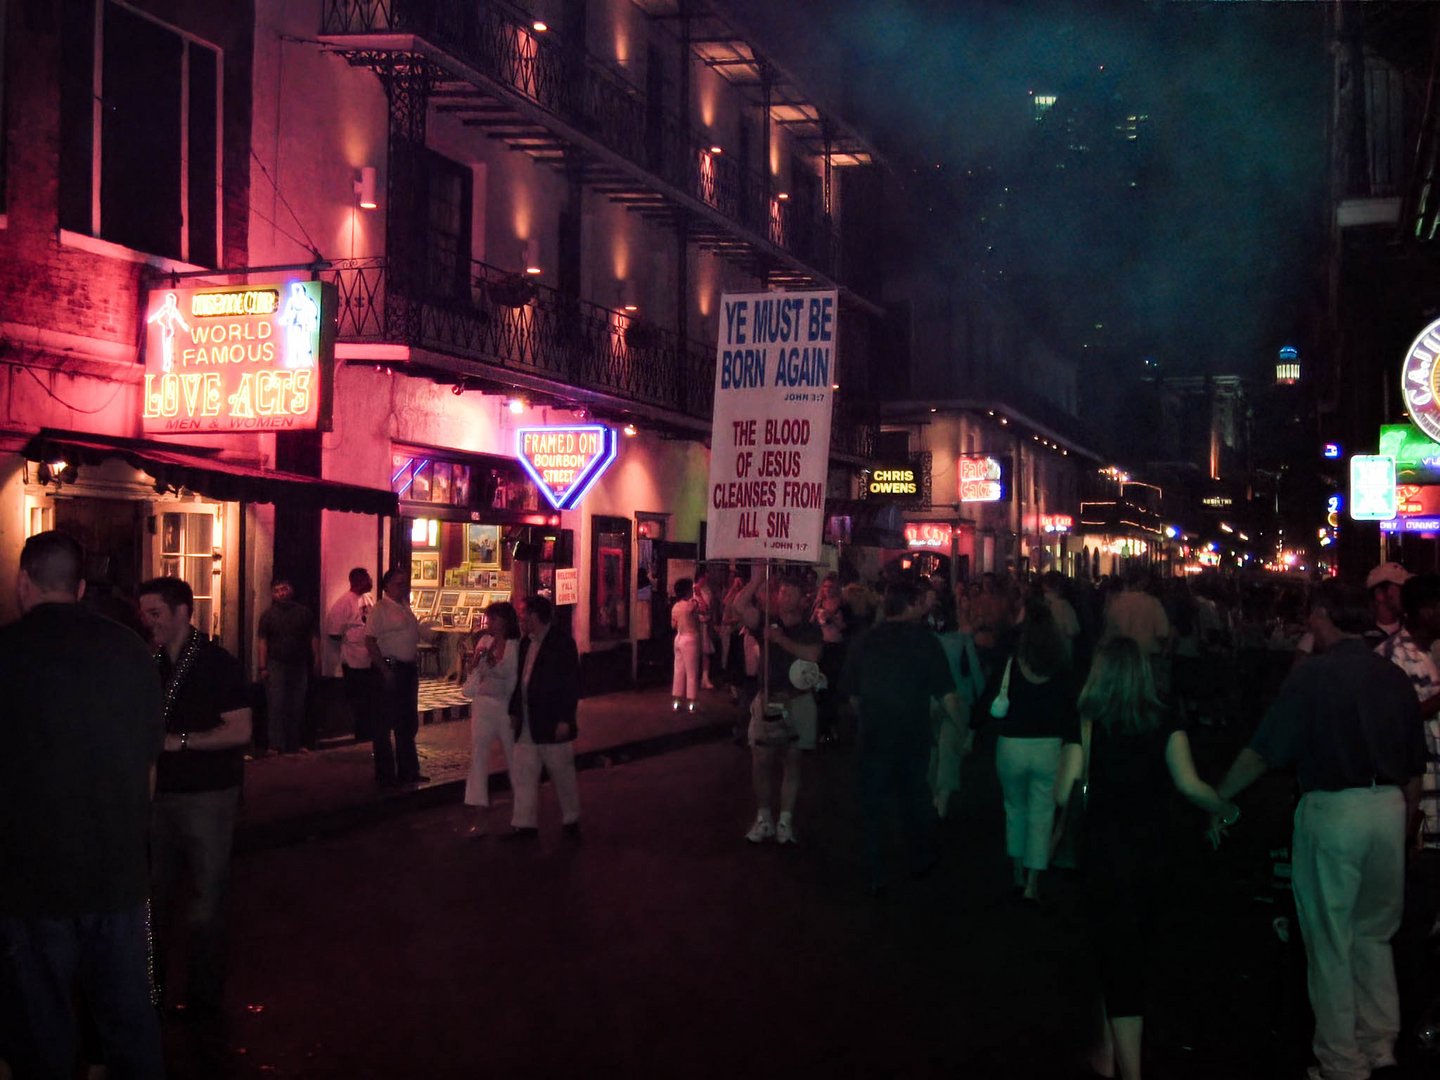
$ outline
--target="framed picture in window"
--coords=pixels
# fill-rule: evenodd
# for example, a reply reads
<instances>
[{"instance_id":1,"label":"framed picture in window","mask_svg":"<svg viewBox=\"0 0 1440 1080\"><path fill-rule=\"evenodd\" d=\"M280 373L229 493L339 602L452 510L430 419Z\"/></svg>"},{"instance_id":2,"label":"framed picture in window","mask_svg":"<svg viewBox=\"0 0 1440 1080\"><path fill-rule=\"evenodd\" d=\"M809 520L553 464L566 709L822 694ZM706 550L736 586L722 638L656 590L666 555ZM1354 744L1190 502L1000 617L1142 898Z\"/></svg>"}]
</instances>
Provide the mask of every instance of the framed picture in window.
<instances>
[{"instance_id":1,"label":"framed picture in window","mask_svg":"<svg viewBox=\"0 0 1440 1080\"><path fill-rule=\"evenodd\" d=\"M441 609L453 611L453 609L459 605L461 593L458 590L454 591L446 590L439 593L438 601Z\"/></svg>"},{"instance_id":2,"label":"framed picture in window","mask_svg":"<svg viewBox=\"0 0 1440 1080\"><path fill-rule=\"evenodd\" d=\"M433 467L431 493L431 502L450 505L452 497L452 466L447 462L434 462Z\"/></svg>"},{"instance_id":3,"label":"framed picture in window","mask_svg":"<svg viewBox=\"0 0 1440 1080\"><path fill-rule=\"evenodd\" d=\"M413 472L413 481L408 496L411 500L422 502L431 502L431 494L434 462L426 461L417 465Z\"/></svg>"},{"instance_id":4,"label":"framed picture in window","mask_svg":"<svg viewBox=\"0 0 1440 1080\"><path fill-rule=\"evenodd\" d=\"M458 628L467 629L471 626L471 609L467 608L456 609L454 617L454 626Z\"/></svg>"},{"instance_id":5,"label":"framed picture in window","mask_svg":"<svg viewBox=\"0 0 1440 1080\"><path fill-rule=\"evenodd\" d=\"M470 466L456 464L451 466L451 500L454 505L464 507L469 505L470 493Z\"/></svg>"},{"instance_id":6,"label":"framed picture in window","mask_svg":"<svg viewBox=\"0 0 1440 1080\"><path fill-rule=\"evenodd\" d=\"M424 579L423 559L419 557L412 557L411 564L411 572L412 586L419 583L423 583Z\"/></svg>"},{"instance_id":7,"label":"framed picture in window","mask_svg":"<svg viewBox=\"0 0 1440 1080\"><path fill-rule=\"evenodd\" d=\"M427 557L421 560L422 566L422 575L421 579L424 584L439 584L439 566L437 558Z\"/></svg>"},{"instance_id":8,"label":"framed picture in window","mask_svg":"<svg viewBox=\"0 0 1440 1080\"><path fill-rule=\"evenodd\" d=\"M498 568L500 564L500 525L467 524L466 529L466 557L471 566L477 568Z\"/></svg>"}]
</instances>

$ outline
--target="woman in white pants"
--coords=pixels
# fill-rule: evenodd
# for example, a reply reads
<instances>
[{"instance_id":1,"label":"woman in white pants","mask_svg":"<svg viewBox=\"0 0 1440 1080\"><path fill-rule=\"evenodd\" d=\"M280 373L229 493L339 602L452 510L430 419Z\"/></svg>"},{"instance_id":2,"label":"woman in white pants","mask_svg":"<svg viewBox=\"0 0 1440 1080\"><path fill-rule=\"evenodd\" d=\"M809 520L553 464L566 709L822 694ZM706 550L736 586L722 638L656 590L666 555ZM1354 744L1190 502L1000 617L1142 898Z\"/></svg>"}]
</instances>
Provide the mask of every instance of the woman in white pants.
<instances>
[{"instance_id":1,"label":"woman in white pants","mask_svg":"<svg viewBox=\"0 0 1440 1080\"><path fill-rule=\"evenodd\" d=\"M472 700L471 712L472 755L463 798L466 805L478 808L478 819L471 832L483 836L489 803L488 788L489 764L493 741L499 740L507 771L512 771L514 739L509 704L518 678L519 626L516 610L510 603L500 602L490 606L485 613L486 631L477 642L472 661L472 671L462 691Z\"/></svg>"},{"instance_id":2,"label":"woman in white pants","mask_svg":"<svg viewBox=\"0 0 1440 1080\"><path fill-rule=\"evenodd\" d=\"M1015 650L1005 668L1008 704L997 741L996 764L1004 798L1007 852L1012 859L1016 886L1027 901L1039 900L1039 875L1048 867L1054 818L1054 787L1062 743L1079 741L1075 682L1069 664L1069 648L1045 601L1028 602Z\"/></svg>"},{"instance_id":3,"label":"woman in white pants","mask_svg":"<svg viewBox=\"0 0 1440 1080\"><path fill-rule=\"evenodd\" d=\"M687 578L681 578L674 585L676 600L672 606L671 625L675 632L674 647L674 664L672 682L672 710L679 711L683 700L689 713L695 711L700 679L701 651L701 626L699 610L693 595L693 582Z\"/></svg>"}]
</instances>

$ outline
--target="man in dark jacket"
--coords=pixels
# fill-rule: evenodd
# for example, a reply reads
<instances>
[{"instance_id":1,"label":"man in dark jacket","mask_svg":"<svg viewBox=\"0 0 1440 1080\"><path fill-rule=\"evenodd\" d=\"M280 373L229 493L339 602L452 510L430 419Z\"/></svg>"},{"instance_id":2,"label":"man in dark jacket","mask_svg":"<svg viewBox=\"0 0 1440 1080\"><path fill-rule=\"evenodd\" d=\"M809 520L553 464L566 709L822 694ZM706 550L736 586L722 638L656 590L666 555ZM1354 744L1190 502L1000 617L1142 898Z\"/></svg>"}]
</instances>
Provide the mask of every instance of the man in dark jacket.
<instances>
[{"instance_id":1,"label":"man in dark jacket","mask_svg":"<svg viewBox=\"0 0 1440 1080\"><path fill-rule=\"evenodd\" d=\"M511 838L532 838L538 835L538 795L542 764L551 779L562 811L563 830L568 837L580 838L580 807L574 759L580 669L576 644L572 638L553 625L554 606L547 597L533 596L520 601L521 628L525 635L518 654L519 678L509 707L516 739L511 778L514 796Z\"/></svg>"},{"instance_id":2,"label":"man in dark jacket","mask_svg":"<svg viewBox=\"0 0 1440 1080\"><path fill-rule=\"evenodd\" d=\"M81 606L83 553L78 541L54 530L32 536L22 550L17 592L23 617L0 631L0 683L6 695L0 716L0 907L0 1052L18 1076L70 1076L76 1067L77 1024L73 1008L74 986L81 985L111 1075L162 1077L161 1029L150 999L146 949L146 854L151 778L162 740L162 686L144 643L134 632Z\"/></svg>"}]
</instances>

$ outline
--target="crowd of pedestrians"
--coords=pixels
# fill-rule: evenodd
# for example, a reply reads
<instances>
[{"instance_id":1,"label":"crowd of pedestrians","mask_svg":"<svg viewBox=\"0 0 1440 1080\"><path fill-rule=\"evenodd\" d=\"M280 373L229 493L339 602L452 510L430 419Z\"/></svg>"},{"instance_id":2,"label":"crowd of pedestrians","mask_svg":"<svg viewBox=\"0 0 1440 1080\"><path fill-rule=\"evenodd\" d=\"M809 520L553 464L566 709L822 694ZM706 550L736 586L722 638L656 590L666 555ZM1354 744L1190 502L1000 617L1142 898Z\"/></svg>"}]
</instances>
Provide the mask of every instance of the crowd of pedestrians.
<instances>
[{"instance_id":1,"label":"crowd of pedestrians","mask_svg":"<svg viewBox=\"0 0 1440 1080\"><path fill-rule=\"evenodd\" d=\"M890 889L890 819L898 818L908 874L923 879L944 859L936 823L951 815L978 732L993 751L1016 904L1043 911L1056 869L1075 870L1103 1003L1087 1067L1099 1076L1141 1077L1146 987L1157 974L1156 928L1166 908L1167 805L1177 793L1196 808L1195 828L1217 846L1240 821L1247 789L1273 768L1293 773L1296 809L1289 863L1314 1025L1312 1077L1363 1080L1419 1050L1436 1014L1440 896L1440 577L1384 562L1359 586L1211 579L1158 581L1144 571L1091 583L1051 573L1027 582L991 573L959 584L896 573L873 585L830 574L713 571L673 584L674 711L692 712L717 684L734 702L737 740L748 747L754 810L743 843L801 845L801 795L811 753L835 745L852 747L867 888L878 899ZM251 692L238 661L191 624L195 601L184 581L158 577L137 591L141 638L85 608L80 545L54 531L31 538L20 559L21 621L2 629L8 753L0 772L0 1057L20 1076L68 1075L77 1057L106 1062L118 1075L161 1076L158 1015L179 1015L203 1039L219 1019L225 979L230 852L245 752L252 742ZM580 671L578 650L544 594L493 605L460 664L471 709L472 759L462 798L474 811L472 834L522 842L538 836L541 776L550 776L566 842L580 840L581 802L575 767ZM415 747L417 654L427 631L410 610L406 572L386 573L374 604L370 573L358 567L320 626L280 579L259 628L272 747L299 750L298 709L322 633L337 645L358 734L371 740L378 784L424 783ZM1226 772L1207 782L1191 753L1192 734L1224 727L1243 747ZM497 743L514 794L508 824L491 821L491 766Z\"/></svg>"},{"instance_id":2,"label":"crowd of pedestrians","mask_svg":"<svg viewBox=\"0 0 1440 1080\"><path fill-rule=\"evenodd\" d=\"M923 878L943 855L936 847L936 822L949 813L977 729L991 734L1017 903L1039 904L1054 863L1077 870L1106 1015L1087 1065L1100 1076L1140 1077L1145 985L1155 977L1154 933L1165 903L1167 804L1175 792L1197 808L1196 825L1216 847L1239 820L1244 789L1272 768L1292 772L1297 806L1292 851L1294 901L1315 1019L1312 1077L1357 1080L1395 1065L1397 1044L1416 1048L1436 1015L1440 924L1440 579L1385 562L1369 573L1365 588L1284 580L1156 579L1144 569L1091 583L1049 573L1027 583L991 573L958 586L898 574L875 585L810 575L731 575L713 622L732 636L715 644L717 656L738 658L727 667L751 757L757 812L745 840L798 845L803 824L795 816L807 752L836 739L854 743L867 884L877 897L888 889L885 843L891 815L898 817L912 875ZM1207 783L1192 757L1190 733L1220 727L1248 741L1229 771ZM676 629L700 638L711 632L681 612ZM681 667L700 647L677 644L677 701ZM687 580L678 610L696 588Z\"/></svg>"}]
</instances>

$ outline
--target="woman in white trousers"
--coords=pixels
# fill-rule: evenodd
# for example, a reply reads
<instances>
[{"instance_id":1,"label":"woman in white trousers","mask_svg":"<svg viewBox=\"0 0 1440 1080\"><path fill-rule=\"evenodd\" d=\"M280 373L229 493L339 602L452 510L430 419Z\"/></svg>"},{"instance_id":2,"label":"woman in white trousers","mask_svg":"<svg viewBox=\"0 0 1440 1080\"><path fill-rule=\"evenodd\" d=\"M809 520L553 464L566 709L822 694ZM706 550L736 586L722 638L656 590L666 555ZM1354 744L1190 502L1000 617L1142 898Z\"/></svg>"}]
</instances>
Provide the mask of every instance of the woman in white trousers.
<instances>
[{"instance_id":1,"label":"woman in white trousers","mask_svg":"<svg viewBox=\"0 0 1440 1080\"><path fill-rule=\"evenodd\" d=\"M499 740L507 771L512 772L514 740L509 705L518 677L518 640L520 636L517 613L511 603L501 602L490 606L485 612L486 630L477 643L472 662L472 671L462 691L472 699L471 712L472 755L463 798L466 805L476 807L478 820L472 830L474 835L484 835L489 802L488 788L489 766L492 744Z\"/></svg>"},{"instance_id":2,"label":"woman in white trousers","mask_svg":"<svg viewBox=\"0 0 1440 1080\"><path fill-rule=\"evenodd\" d=\"M683 699L687 711L694 713L699 690L701 657L701 625L698 607L693 595L693 582L687 578L681 578L674 585L676 600L672 606L671 625L675 632L674 647L674 664L672 680L672 710L679 711Z\"/></svg>"},{"instance_id":3,"label":"woman in white trousers","mask_svg":"<svg viewBox=\"0 0 1440 1080\"><path fill-rule=\"evenodd\" d=\"M996 765L1003 793L1006 818L1006 847L1013 864L1016 886L1030 902L1039 900L1039 875L1048 867L1054 818L1054 788L1062 741L1079 741L1075 683L1069 664L1069 648L1044 599L1028 602L1015 650L1001 679L1008 684L1001 695L1009 700L997 740Z\"/></svg>"}]
</instances>

